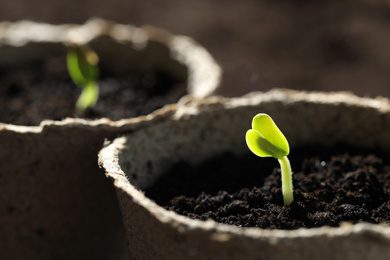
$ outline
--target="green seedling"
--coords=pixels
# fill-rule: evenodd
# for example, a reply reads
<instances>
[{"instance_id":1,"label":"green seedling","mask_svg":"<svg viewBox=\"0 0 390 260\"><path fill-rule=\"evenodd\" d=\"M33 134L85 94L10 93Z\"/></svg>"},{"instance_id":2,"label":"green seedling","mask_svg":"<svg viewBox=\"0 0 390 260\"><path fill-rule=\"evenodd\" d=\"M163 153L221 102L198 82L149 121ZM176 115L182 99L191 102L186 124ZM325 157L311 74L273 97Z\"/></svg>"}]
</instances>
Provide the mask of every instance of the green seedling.
<instances>
[{"instance_id":1,"label":"green seedling","mask_svg":"<svg viewBox=\"0 0 390 260\"><path fill-rule=\"evenodd\" d=\"M95 105L98 99L99 93L99 89L97 81L99 74L98 63L99 59L96 53L92 49L85 45L74 45L69 48L67 55L67 65L70 76L74 83L82 89L81 95L79 97L77 101L76 106L77 111L81 113L85 113L89 109Z\"/></svg>"},{"instance_id":2,"label":"green seedling","mask_svg":"<svg viewBox=\"0 0 390 260\"><path fill-rule=\"evenodd\" d=\"M287 140L269 115L261 113L255 116L252 121L252 129L248 130L246 134L246 142L250 150L256 155L262 157L272 157L277 158L281 166L282 182L282 189L284 204L291 203L293 199L292 173L290 163L287 157L289 153L289 145Z\"/></svg>"}]
</instances>

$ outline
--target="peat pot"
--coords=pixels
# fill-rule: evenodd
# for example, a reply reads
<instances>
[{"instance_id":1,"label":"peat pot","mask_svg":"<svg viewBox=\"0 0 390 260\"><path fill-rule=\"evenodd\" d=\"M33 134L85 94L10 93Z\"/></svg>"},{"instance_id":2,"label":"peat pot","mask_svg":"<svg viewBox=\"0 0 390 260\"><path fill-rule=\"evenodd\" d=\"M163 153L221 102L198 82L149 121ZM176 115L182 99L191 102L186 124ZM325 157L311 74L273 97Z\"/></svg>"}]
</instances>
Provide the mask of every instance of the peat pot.
<instances>
[{"instance_id":1,"label":"peat pot","mask_svg":"<svg viewBox=\"0 0 390 260\"><path fill-rule=\"evenodd\" d=\"M253 156L258 162L268 159L257 157L250 152L245 142L245 134L251 125L252 117L258 113L267 113L272 117L289 141L292 156L297 147L315 147L319 150L332 148L342 143L357 149L372 149L386 153L390 152L390 104L388 99L382 98L373 99L357 97L350 93L327 93L303 92L288 90L272 90L265 93L251 93L239 98L227 98L213 97L198 101L182 102L160 113L170 114L162 120L158 117L152 118L148 127L135 131L129 135L117 138L111 144L107 144L99 153L99 162L113 182L114 186L117 191L125 225L130 259L386 259L390 254L390 227L380 224L370 224L364 221L354 224L346 222L333 227L325 225L321 227L289 229L263 229L255 227L240 227L227 224L218 224L213 220L197 220L174 212L160 206L155 202L158 194L152 200L147 195L147 191L160 180L167 176L175 165L186 165L180 169L197 166L210 159L225 154L232 156ZM168 178L166 189L173 180ZM180 178L180 171L173 175ZM296 163L292 163L293 171Z\"/></svg>"},{"instance_id":2,"label":"peat pot","mask_svg":"<svg viewBox=\"0 0 390 260\"><path fill-rule=\"evenodd\" d=\"M91 120L68 118L60 121L46 120L35 126L31 126L0 123L0 164L2 168L0 172L0 259L126 259L125 241L115 191L96 164L98 152L106 139L110 140L120 134L130 132L149 124L150 119L164 118L170 114L157 113L152 116L144 116L113 121L106 118ZM209 53L189 37L172 35L164 30L148 26L139 28L98 19L87 21L84 25L57 25L43 24L26 21L11 23L6 22L0 23L0 71L11 70L41 61L53 55L65 55L68 42L87 44L98 54L101 66L110 69L112 73L122 73L130 70L145 71L158 69L186 82L188 95L194 98L200 98L210 95L218 85L221 71Z\"/></svg>"}]
</instances>

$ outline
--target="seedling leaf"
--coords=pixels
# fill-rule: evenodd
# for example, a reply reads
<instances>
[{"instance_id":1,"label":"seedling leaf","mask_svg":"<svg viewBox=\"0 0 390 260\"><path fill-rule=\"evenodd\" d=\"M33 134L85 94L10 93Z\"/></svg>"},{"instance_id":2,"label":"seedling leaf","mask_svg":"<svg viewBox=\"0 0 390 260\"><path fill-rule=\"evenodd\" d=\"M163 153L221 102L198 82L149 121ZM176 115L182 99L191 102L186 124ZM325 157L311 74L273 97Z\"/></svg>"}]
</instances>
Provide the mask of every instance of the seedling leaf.
<instances>
[{"instance_id":1,"label":"seedling leaf","mask_svg":"<svg viewBox=\"0 0 390 260\"><path fill-rule=\"evenodd\" d=\"M83 86L88 84L88 82L95 81L97 80L99 72L97 66L98 62L98 58L96 54L91 49L84 46L79 46L77 47L71 47L68 52L67 56L67 60L68 70L71 77L75 84L79 86Z\"/></svg>"},{"instance_id":2,"label":"seedling leaf","mask_svg":"<svg viewBox=\"0 0 390 260\"><path fill-rule=\"evenodd\" d=\"M258 156L263 157L273 157L278 158L282 157L286 153L285 152L274 145L261 135L258 131L251 129L247 131L246 136L247 145L252 152Z\"/></svg>"},{"instance_id":3,"label":"seedling leaf","mask_svg":"<svg viewBox=\"0 0 390 260\"><path fill-rule=\"evenodd\" d=\"M257 155L261 157L274 157L279 159L289 154L289 146L287 140L283 134L276 125L270 116L262 113L255 116L252 121L252 129L247 131L246 138L247 144L251 151Z\"/></svg>"}]
</instances>

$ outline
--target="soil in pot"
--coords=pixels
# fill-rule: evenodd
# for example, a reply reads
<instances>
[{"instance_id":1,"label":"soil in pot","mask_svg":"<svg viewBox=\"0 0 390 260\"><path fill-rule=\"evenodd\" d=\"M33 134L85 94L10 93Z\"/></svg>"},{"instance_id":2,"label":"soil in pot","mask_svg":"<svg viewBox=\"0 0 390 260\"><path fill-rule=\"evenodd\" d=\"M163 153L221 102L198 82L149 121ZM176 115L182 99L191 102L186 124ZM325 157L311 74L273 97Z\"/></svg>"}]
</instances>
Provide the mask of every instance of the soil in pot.
<instances>
[{"instance_id":1,"label":"soil in pot","mask_svg":"<svg viewBox=\"0 0 390 260\"><path fill-rule=\"evenodd\" d=\"M338 226L343 222L363 222L390 224L390 163L385 156L340 146L333 150L320 149L316 147L293 149L289 157L293 169L294 202L283 207L280 170L278 162L272 158L260 158L250 154L240 157L230 154L225 154L194 167L184 162L176 163L169 172L154 185L145 191L146 195L165 208L194 219L206 220L211 219L219 223L234 225L241 227L257 227L267 229L296 229L301 227Z\"/></svg>"},{"instance_id":2,"label":"soil in pot","mask_svg":"<svg viewBox=\"0 0 390 260\"><path fill-rule=\"evenodd\" d=\"M44 119L60 120L67 117L80 117L92 119L105 117L115 120L149 114L151 112L167 104L174 103L187 93L185 82L181 82L161 71L152 71L148 73L143 73L131 71L123 75L113 75L104 70L100 71L99 83L100 93L97 105L85 114L78 114L75 110L75 104L81 91L71 80L66 67L66 56L50 57L41 63L29 65L23 68L0 72L0 122L21 125L38 125Z\"/></svg>"}]
</instances>

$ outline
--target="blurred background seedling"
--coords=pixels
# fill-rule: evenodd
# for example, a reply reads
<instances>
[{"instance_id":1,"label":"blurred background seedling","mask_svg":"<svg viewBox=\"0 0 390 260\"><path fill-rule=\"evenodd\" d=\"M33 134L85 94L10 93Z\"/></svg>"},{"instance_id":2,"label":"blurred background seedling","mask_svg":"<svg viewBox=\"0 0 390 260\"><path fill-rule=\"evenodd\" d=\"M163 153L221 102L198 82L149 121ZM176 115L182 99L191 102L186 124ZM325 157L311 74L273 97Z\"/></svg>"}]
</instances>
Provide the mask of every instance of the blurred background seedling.
<instances>
[{"instance_id":1,"label":"blurred background seedling","mask_svg":"<svg viewBox=\"0 0 390 260\"><path fill-rule=\"evenodd\" d=\"M85 45L73 45L69 47L67 54L67 66L70 76L74 83L82 89L82 91L76 103L76 108L77 112L84 114L96 104L99 96L99 87L97 82L99 75L99 71L98 64L99 60L98 56L89 46Z\"/></svg>"}]
</instances>

